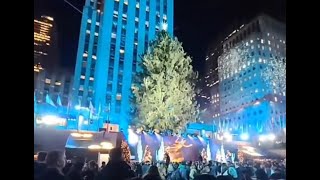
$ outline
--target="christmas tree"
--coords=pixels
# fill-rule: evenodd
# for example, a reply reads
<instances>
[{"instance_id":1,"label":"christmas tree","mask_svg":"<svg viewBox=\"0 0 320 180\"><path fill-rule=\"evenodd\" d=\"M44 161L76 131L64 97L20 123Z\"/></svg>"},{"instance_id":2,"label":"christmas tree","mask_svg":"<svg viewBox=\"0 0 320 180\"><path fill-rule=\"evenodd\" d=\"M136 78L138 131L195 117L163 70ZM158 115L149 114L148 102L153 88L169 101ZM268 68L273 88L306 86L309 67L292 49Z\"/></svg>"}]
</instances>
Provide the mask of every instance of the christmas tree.
<instances>
[{"instance_id":1,"label":"christmas tree","mask_svg":"<svg viewBox=\"0 0 320 180\"><path fill-rule=\"evenodd\" d=\"M174 39L169 36L167 32L161 31L154 42L152 43L147 52L143 57L142 72L139 83L133 89L135 95L134 99L136 107L136 118L138 125L142 126L146 129L157 129L161 131L170 130L177 133L181 133L185 129L188 122L196 121L199 114L199 107L196 103L195 98L195 80L198 74L194 72L191 63L191 59L184 51L182 45L176 38Z\"/></svg>"},{"instance_id":2,"label":"christmas tree","mask_svg":"<svg viewBox=\"0 0 320 180\"><path fill-rule=\"evenodd\" d=\"M130 159L131 155L129 147L127 143L123 140L122 139L121 146L122 152L124 160L125 161L128 163L130 163Z\"/></svg>"}]
</instances>

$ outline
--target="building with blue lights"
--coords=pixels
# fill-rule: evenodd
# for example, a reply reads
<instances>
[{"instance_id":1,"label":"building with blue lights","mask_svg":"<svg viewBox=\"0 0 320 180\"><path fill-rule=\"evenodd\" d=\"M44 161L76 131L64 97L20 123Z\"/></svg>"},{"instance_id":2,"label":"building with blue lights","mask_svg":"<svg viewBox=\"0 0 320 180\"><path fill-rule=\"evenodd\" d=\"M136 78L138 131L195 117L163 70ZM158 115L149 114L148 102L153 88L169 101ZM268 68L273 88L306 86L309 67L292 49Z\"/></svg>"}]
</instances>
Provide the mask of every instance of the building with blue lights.
<instances>
[{"instance_id":1,"label":"building with blue lights","mask_svg":"<svg viewBox=\"0 0 320 180\"><path fill-rule=\"evenodd\" d=\"M90 103L93 105L98 118L94 120L93 126L102 127L104 122L108 120L115 124L119 124L122 129L127 129L130 118L130 97L132 92L131 88L135 74L140 71L139 63L148 46L149 42L155 38L158 31L165 29L173 36L173 13L174 1L172 0L86 0L83 10L75 71L73 87L73 104L77 104L83 107L89 107Z\"/></svg>"},{"instance_id":2,"label":"building with blue lights","mask_svg":"<svg viewBox=\"0 0 320 180\"><path fill-rule=\"evenodd\" d=\"M223 53L218 59L220 107L219 129L225 131L232 131L237 130L242 133L244 132L252 134L267 133L280 133L285 130L286 112L286 105L285 92L280 92L268 85L263 75L271 58L282 59L286 57L286 28L285 24L281 23L266 15L260 15L247 24L243 25L227 37L223 43ZM246 52L246 56L244 59L240 54L238 62L234 62L235 56L231 51L237 52L237 47L241 47L241 51Z\"/></svg>"},{"instance_id":3,"label":"building with blue lights","mask_svg":"<svg viewBox=\"0 0 320 180\"><path fill-rule=\"evenodd\" d=\"M73 73L65 69L60 68L55 70L55 72L50 72L40 66L42 65L35 65L34 68L34 86L37 103L45 103L46 101L46 95L48 94L55 103L59 95L61 102L62 105L67 106L68 104L69 99L71 99L72 95Z\"/></svg>"}]
</instances>

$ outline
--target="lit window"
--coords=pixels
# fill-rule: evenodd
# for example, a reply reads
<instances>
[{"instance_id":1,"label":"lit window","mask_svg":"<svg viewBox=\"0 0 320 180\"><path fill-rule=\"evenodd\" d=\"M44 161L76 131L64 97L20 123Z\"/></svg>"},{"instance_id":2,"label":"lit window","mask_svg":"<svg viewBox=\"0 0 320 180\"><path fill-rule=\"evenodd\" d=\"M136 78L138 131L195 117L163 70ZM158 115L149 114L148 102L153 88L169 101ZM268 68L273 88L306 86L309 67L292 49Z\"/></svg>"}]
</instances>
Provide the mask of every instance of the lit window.
<instances>
[{"instance_id":1,"label":"lit window","mask_svg":"<svg viewBox=\"0 0 320 180\"><path fill-rule=\"evenodd\" d=\"M150 22L146 21L145 24L148 28L149 27L149 23Z\"/></svg>"},{"instance_id":2,"label":"lit window","mask_svg":"<svg viewBox=\"0 0 320 180\"><path fill-rule=\"evenodd\" d=\"M83 75L80 76L81 79L85 79L85 76Z\"/></svg>"},{"instance_id":3,"label":"lit window","mask_svg":"<svg viewBox=\"0 0 320 180\"><path fill-rule=\"evenodd\" d=\"M89 54L85 53L84 52L83 57L87 57L88 55Z\"/></svg>"},{"instance_id":4,"label":"lit window","mask_svg":"<svg viewBox=\"0 0 320 180\"><path fill-rule=\"evenodd\" d=\"M120 49L120 53L123 54L125 51L122 49Z\"/></svg>"},{"instance_id":5,"label":"lit window","mask_svg":"<svg viewBox=\"0 0 320 180\"><path fill-rule=\"evenodd\" d=\"M117 15L118 15L118 11L114 11L114 14Z\"/></svg>"},{"instance_id":6,"label":"lit window","mask_svg":"<svg viewBox=\"0 0 320 180\"><path fill-rule=\"evenodd\" d=\"M149 6L147 6L146 9L146 11L150 12L149 11Z\"/></svg>"},{"instance_id":7,"label":"lit window","mask_svg":"<svg viewBox=\"0 0 320 180\"><path fill-rule=\"evenodd\" d=\"M96 25L99 26L100 24L100 22L96 22Z\"/></svg>"},{"instance_id":8,"label":"lit window","mask_svg":"<svg viewBox=\"0 0 320 180\"><path fill-rule=\"evenodd\" d=\"M251 45L251 49L254 49L254 47L255 46Z\"/></svg>"},{"instance_id":9,"label":"lit window","mask_svg":"<svg viewBox=\"0 0 320 180\"><path fill-rule=\"evenodd\" d=\"M277 44L277 48L279 48L279 44Z\"/></svg>"},{"instance_id":10,"label":"lit window","mask_svg":"<svg viewBox=\"0 0 320 180\"><path fill-rule=\"evenodd\" d=\"M139 20L139 18L137 17L135 17L135 21L138 22Z\"/></svg>"},{"instance_id":11,"label":"lit window","mask_svg":"<svg viewBox=\"0 0 320 180\"><path fill-rule=\"evenodd\" d=\"M282 41L283 40L280 40L280 44Z\"/></svg>"},{"instance_id":12,"label":"lit window","mask_svg":"<svg viewBox=\"0 0 320 180\"><path fill-rule=\"evenodd\" d=\"M276 103L278 101L277 98L277 97L274 98L275 100Z\"/></svg>"},{"instance_id":13,"label":"lit window","mask_svg":"<svg viewBox=\"0 0 320 180\"><path fill-rule=\"evenodd\" d=\"M256 88L255 93L258 93L258 89L257 90Z\"/></svg>"},{"instance_id":14,"label":"lit window","mask_svg":"<svg viewBox=\"0 0 320 180\"><path fill-rule=\"evenodd\" d=\"M164 14L163 17L164 20L167 20L167 15Z\"/></svg>"},{"instance_id":15,"label":"lit window","mask_svg":"<svg viewBox=\"0 0 320 180\"><path fill-rule=\"evenodd\" d=\"M253 40L250 40L250 43L253 43Z\"/></svg>"},{"instance_id":16,"label":"lit window","mask_svg":"<svg viewBox=\"0 0 320 180\"><path fill-rule=\"evenodd\" d=\"M269 51L273 50L271 49L273 48L269 47Z\"/></svg>"},{"instance_id":17,"label":"lit window","mask_svg":"<svg viewBox=\"0 0 320 180\"><path fill-rule=\"evenodd\" d=\"M268 42L269 46L271 43L269 39Z\"/></svg>"},{"instance_id":18,"label":"lit window","mask_svg":"<svg viewBox=\"0 0 320 180\"><path fill-rule=\"evenodd\" d=\"M263 59L259 58L259 62L262 62L262 60Z\"/></svg>"},{"instance_id":19,"label":"lit window","mask_svg":"<svg viewBox=\"0 0 320 180\"><path fill-rule=\"evenodd\" d=\"M45 83L50 84L51 83L51 79L46 78L45 81Z\"/></svg>"},{"instance_id":20,"label":"lit window","mask_svg":"<svg viewBox=\"0 0 320 180\"><path fill-rule=\"evenodd\" d=\"M86 33L89 34L90 34L90 30L86 30Z\"/></svg>"},{"instance_id":21,"label":"lit window","mask_svg":"<svg viewBox=\"0 0 320 180\"><path fill-rule=\"evenodd\" d=\"M127 5L128 5L128 0L124 0L124 4Z\"/></svg>"},{"instance_id":22,"label":"lit window","mask_svg":"<svg viewBox=\"0 0 320 180\"><path fill-rule=\"evenodd\" d=\"M135 45L138 45L138 42L134 42Z\"/></svg>"},{"instance_id":23,"label":"lit window","mask_svg":"<svg viewBox=\"0 0 320 180\"><path fill-rule=\"evenodd\" d=\"M122 97L120 93L117 93L116 98L116 100L121 100Z\"/></svg>"},{"instance_id":24,"label":"lit window","mask_svg":"<svg viewBox=\"0 0 320 180\"><path fill-rule=\"evenodd\" d=\"M116 34L114 33L112 33L111 36L112 38L116 38Z\"/></svg>"},{"instance_id":25,"label":"lit window","mask_svg":"<svg viewBox=\"0 0 320 180\"><path fill-rule=\"evenodd\" d=\"M258 44L257 47L260 48L260 44Z\"/></svg>"},{"instance_id":26,"label":"lit window","mask_svg":"<svg viewBox=\"0 0 320 180\"><path fill-rule=\"evenodd\" d=\"M127 14L123 14L121 15L125 18L127 18Z\"/></svg>"},{"instance_id":27,"label":"lit window","mask_svg":"<svg viewBox=\"0 0 320 180\"><path fill-rule=\"evenodd\" d=\"M264 50L264 46L262 46L262 50Z\"/></svg>"},{"instance_id":28,"label":"lit window","mask_svg":"<svg viewBox=\"0 0 320 180\"><path fill-rule=\"evenodd\" d=\"M270 33L267 33L267 36L270 36Z\"/></svg>"},{"instance_id":29,"label":"lit window","mask_svg":"<svg viewBox=\"0 0 320 180\"><path fill-rule=\"evenodd\" d=\"M285 40L283 40L283 44L285 44Z\"/></svg>"},{"instance_id":30,"label":"lit window","mask_svg":"<svg viewBox=\"0 0 320 180\"><path fill-rule=\"evenodd\" d=\"M79 87L79 91L83 91L84 89L82 85Z\"/></svg>"},{"instance_id":31,"label":"lit window","mask_svg":"<svg viewBox=\"0 0 320 180\"><path fill-rule=\"evenodd\" d=\"M139 2L137 2L136 7L137 8L139 9Z\"/></svg>"},{"instance_id":32,"label":"lit window","mask_svg":"<svg viewBox=\"0 0 320 180\"><path fill-rule=\"evenodd\" d=\"M249 46L249 44L250 43L246 42L246 46Z\"/></svg>"},{"instance_id":33,"label":"lit window","mask_svg":"<svg viewBox=\"0 0 320 180\"><path fill-rule=\"evenodd\" d=\"M90 23L91 23L91 19L88 19L87 22Z\"/></svg>"},{"instance_id":34,"label":"lit window","mask_svg":"<svg viewBox=\"0 0 320 180\"><path fill-rule=\"evenodd\" d=\"M264 40L262 38L261 41L262 45L264 42Z\"/></svg>"},{"instance_id":35,"label":"lit window","mask_svg":"<svg viewBox=\"0 0 320 180\"><path fill-rule=\"evenodd\" d=\"M61 82L57 81L56 80L55 85L60 86L61 84Z\"/></svg>"},{"instance_id":36,"label":"lit window","mask_svg":"<svg viewBox=\"0 0 320 180\"><path fill-rule=\"evenodd\" d=\"M94 55L92 55L92 59L96 59L95 60L98 58Z\"/></svg>"},{"instance_id":37,"label":"lit window","mask_svg":"<svg viewBox=\"0 0 320 180\"><path fill-rule=\"evenodd\" d=\"M92 77L90 77L89 80L92 81L95 79Z\"/></svg>"},{"instance_id":38,"label":"lit window","mask_svg":"<svg viewBox=\"0 0 320 180\"><path fill-rule=\"evenodd\" d=\"M98 36L98 33L96 31L94 35L97 36Z\"/></svg>"}]
</instances>

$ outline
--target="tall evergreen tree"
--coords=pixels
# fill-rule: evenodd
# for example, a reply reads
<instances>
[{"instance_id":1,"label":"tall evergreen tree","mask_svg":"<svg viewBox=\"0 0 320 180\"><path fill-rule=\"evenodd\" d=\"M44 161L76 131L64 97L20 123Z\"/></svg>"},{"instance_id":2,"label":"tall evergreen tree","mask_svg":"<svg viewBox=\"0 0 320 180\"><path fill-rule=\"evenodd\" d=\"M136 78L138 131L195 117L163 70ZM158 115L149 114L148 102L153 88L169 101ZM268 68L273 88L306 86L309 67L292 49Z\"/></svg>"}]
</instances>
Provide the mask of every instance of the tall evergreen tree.
<instances>
[{"instance_id":1,"label":"tall evergreen tree","mask_svg":"<svg viewBox=\"0 0 320 180\"><path fill-rule=\"evenodd\" d=\"M195 100L195 81L198 75L193 70L191 63L191 59L184 51L181 43L175 38L171 38L166 31L160 31L156 39L151 45L142 59L142 73L140 75L140 80L139 85L133 88L134 96L133 100L136 106L136 122L140 125L147 129L157 129L162 131L169 130L180 133L185 129L188 122L193 122L198 118L199 108Z\"/></svg>"}]
</instances>

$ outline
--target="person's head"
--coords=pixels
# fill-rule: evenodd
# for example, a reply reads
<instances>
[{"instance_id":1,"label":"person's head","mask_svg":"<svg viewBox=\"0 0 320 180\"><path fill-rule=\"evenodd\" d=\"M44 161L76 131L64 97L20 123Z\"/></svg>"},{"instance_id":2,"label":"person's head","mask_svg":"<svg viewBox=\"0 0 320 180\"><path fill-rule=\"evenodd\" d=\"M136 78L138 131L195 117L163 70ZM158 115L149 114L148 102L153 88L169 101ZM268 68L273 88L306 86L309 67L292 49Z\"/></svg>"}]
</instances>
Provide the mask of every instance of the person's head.
<instances>
[{"instance_id":1,"label":"person's head","mask_svg":"<svg viewBox=\"0 0 320 180\"><path fill-rule=\"evenodd\" d=\"M87 161L82 157L75 157L72 159L73 167L74 168L78 170L82 170L84 168L85 164L87 169L89 165L89 161L88 163L84 163Z\"/></svg>"},{"instance_id":2,"label":"person's head","mask_svg":"<svg viewBox=\"0 0 320 180\"><path fill-rule=\"evenodd\" d=\"M122 153L122 152L121 148L114 148L110 150L110 155L109 153L110 161L113 162L118 162L123 160Z\"/></svg>"},{"instance_id":3,"label":"person's head","mask_svg":"<svg viewBox=\"0 0 320 180\"><path fill-rule=\"evenodd\" d=\"M93 159L92 161L89 161L88 165L89 163L89 169L92 170L96 169L97 164L96 163Z\"/></svg>"},{"instance_id":4,"label":"person's head","mask_svg":"<svg viewBox=\"0 0 320 180\"><path fill-rule=\"evenodd\" d=\"M102 161L102 166L103 168L106 164L106 162L104 161Z\"/></svg>"},{"instance_id":5,"label":"person's head","mask_svg":"<svg viewBox=\"0 0 320 180\"><path fill-rule=\"evenodd\" d=\"M46 158L47 154L47 152L43 151L39 152L37 154L37 161L42 162L44 162Z\"/></svg>"},{"instance_id":6,"label":"person's head","mask_svg":"<svg viewBox=\"0 0 320 180\"><path fill-rule=\"evenodd\" d=\"M148 170L148 174L153 175L159 176L159 174L158 167L153 165L151 166L150 166Z\"/></svg>"},{"instance_id":7,"label":"person's head","mask_svg":"<svg viewBox=\"0 0 320 180\"><path fill-rule=\"evenodd\" d=\"M66 162L66 160L65 153L62 151L51 151L47 154L46 159L46 163L48 167L61 169L65 166Z\"/></svg>"},{"instance_id":8,"label":"person's head","mask_svg":"<svg viewBox=\"0 0 320 180\"><path fill-rule=\"evenodd\" d=\"M228 168L228 167L226 163L222 163L221 166L222 170L224 170Z\"/></svg>"},{"instance_id":9,"label":"person's head","mask_svg":"<svg viewBox=\"0 0 320 180\"><path fill-rule=\"evenodd\" d=\"M205 166L202 171L202 173L206 174L210 173L210 167L209 166Z\"/></svg>"}]
</instances>

